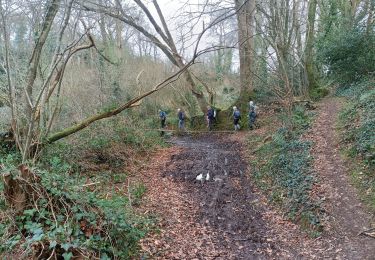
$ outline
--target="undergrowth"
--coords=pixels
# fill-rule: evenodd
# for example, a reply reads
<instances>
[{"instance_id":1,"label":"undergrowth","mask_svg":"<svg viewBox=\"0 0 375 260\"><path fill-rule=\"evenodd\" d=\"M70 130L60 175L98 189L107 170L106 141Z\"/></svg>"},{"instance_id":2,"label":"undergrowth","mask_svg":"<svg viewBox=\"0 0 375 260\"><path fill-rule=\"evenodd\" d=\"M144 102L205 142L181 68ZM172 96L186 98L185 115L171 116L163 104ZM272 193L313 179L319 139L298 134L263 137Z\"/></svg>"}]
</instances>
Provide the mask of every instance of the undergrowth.
<instances>
[{"instance_id":1,"label":"undergrowth","mask_svg":"<svg viewBox=\"0 0 375 260\"><path fill-rule=\"evenodd\" d=\"M140 124L126 124L121 120L113 120L99 123L89 130L84 131L68 141L61 141L46 148L40 155L38 163L23 165L34 176L29 180L24 180L20 177L22 173L19 156L13 151L1 151L0 166L2 176L9 174L13 180L20 180L30 192L27 197L27 204L20 213L10 207L4 195L4 183L0 181L0 258L5 259L24 259L28 258L43 259L71 259L75 258L96 259L129 259L138 257L138 242L154 224L152 220L135 214L132 207L139 204L146 189L143 183L129 183L124 160L132 160L126 157L126 151L134 151L134 153L145 153L165 144L157 132L144 132L140 129L146 126L147 122ZM83 159L85 153L103 155L108 160L105 167L98 167L97 171L85 172L80 163ZM118 158L115 149L124 148L125 158ZM96 161L89 162L97 166L102 163L99 156Z\"/></svg>"},{"instance_id":2,"label":"undergrowth","mask_svg":"<svg viewBox=\"0 0 375 260\"><path fill-rule=\"evenodd\" d=\"M138 120L129 118L125 121L118 119L114 119L108 122L100 122L88 131L82 132L78 138L79 138L81 142L87 144L90 148L97 149L104 149L110 147L114 143L120 143L126 146L130 146L140 152L143 151L152 149L156 147L165 145L164 140L157 131L150 131L144 129L159 128L158 121L154 119L142 120Z\"/></svg>"},{"instance_id":3,"label":"undergrowth","mask_svg":"<svg viewBox=\"0 0 375 260\"><path fill-rule=\"evenodd\" d=\"M375 79L367 79L359 83L355 83L342 87L337 90L337 95L347 98L347 102L339 117L339 126L341 134L341 140L344 145L345 155L350 162L352 176L352 180L360 190L363 198L369 204L373 211L375 211L375 136L374 132L375 126Z\"/></svg>"},{"instance_id":4,"label":"undergrowth","mask_svg":"<svg viewBox=\"0 0 375 260\"><path fill-rule=\"evenodd\" d=\"M279 128L273 136L270 142L264 144L256 150L256 155L258 159L252 163L254 167L254 176L258 186L262 188L268 196L271 202L284 210L287 214L288 218L298 223L313 236L319 235L321 230L320 219L320 210L319 203L313 200L310 196L310 192L315 179L311 164L312 160L310 153L311 144L300 139L302 133L309 127L311 120L311 116L301 107L296 107L291 118L291 127L285 127ZM289 119L282 118L284 121Z\"/></svg>"},{"instance_id":5,"label":"undergrowth","mask_svg":"<svg viewBox=\"0 0 375 260\"><path fill-rule=\"evenodd\" d=\"M47 258L52 255L66 259L70 259L74 256L89 257L87 258L98 257L102 259L126 259L136 255L138 247L137 241L145 235L148 224L147 220L134 215L130 209L128 200L120 194L104 194L99 191L90 191L90 186L86 186L85 179L74 173L68 164L55 160L50 162L48 170L38 165L28 169L33 175L33 181L27 182L27 187L30 187L31 192L28 196L28 202L25 209L17 215L12 209L7 209L1 220L2 231L1 235L0 252L5 256L16 248L20 253L20 257L32 256L40 259ZM9 156L1 161L3 166L2 173L11 173L13 179L19 178L18 170L13 166L17 164L13 156Z\"/></svg>"}]
</instances>

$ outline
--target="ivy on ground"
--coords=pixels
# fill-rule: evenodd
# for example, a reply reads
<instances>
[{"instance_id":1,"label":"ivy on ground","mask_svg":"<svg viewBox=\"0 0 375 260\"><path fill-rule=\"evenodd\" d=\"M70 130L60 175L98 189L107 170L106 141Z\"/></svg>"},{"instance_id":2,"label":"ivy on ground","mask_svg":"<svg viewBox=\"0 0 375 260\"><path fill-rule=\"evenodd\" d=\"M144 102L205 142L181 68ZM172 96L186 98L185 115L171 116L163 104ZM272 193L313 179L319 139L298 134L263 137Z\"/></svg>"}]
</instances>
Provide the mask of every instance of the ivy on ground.
<instances>
[{"instance_id":1,"label":"ivy on ground","mask_svg":"<svg viewBox=\"0 0 375 260\"><path fill-rule=\"evenodd\" d=\"M352 176L354 181L362 192L364 198L368 201L370 206L375 210L375 137L374 133L375 125L375 79L364 79L363 81L346 85L338 89L337 94L339 96L347 98L347 103L340 115L341 140L345 147L346 153L352 159Z\"/></svg>"},{"instance_id":2,"label":"ivy on ground","mask_svg":"<svg viewBox=\"0 0 375 260\"><path fill-rule=\"evenodd\" d=\"M145 234L151 223L146 219L136 216L132 211L126 196L114 193L109 196L90 190L90 186L86 186L85 179L74 172L71 166L54 157L50 160L49 167L29 167L36 181L30 184L33 191L30 195L27 208L20 214L15 217L11 210L5 206L5 197L0 198L0 206L4 213L0 218L0 255L5 256L14 250L21 251L23 256L32 256L41 259L46 259L52 255L58 258L69 259L73 257L81 257L107 259L127 259L137 256L138 242ZM2 168L2 173L11 173L13 178L17 178L18 174L14 166L17 165L17 156L9 155L1 160Z\"/></svg>"},{"instance_id":3,"label":"ivy on ground","mask_svg":"<svg viewBox=\"0 0 375 260\"><path fill-rule=\"evenodd\" d=\"M290 219L301 224L306 230L311 231L313 235L318 235L321 229L320 220L320 210L319 203L313 200L309 194L315 181L314 174L312 167L312 159L310 155L311 144L300 139L301 133L310 126L311 117L300 107L297 107L291 119L294 127L288 128L280 128L272 137L271 141L261 146L256 153L258 160L253 162L255 178L260 186L266 193L272 202L281 207L287 214Z\"/></svg>"}]
</instances>

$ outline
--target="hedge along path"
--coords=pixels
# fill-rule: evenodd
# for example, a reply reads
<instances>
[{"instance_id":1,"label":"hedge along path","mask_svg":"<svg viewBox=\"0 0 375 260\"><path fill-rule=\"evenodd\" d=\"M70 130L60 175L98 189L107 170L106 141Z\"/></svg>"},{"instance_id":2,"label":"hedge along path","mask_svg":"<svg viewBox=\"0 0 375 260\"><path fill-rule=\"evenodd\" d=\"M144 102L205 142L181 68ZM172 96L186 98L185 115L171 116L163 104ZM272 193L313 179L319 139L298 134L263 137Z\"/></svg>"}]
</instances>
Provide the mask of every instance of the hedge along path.
<instances>
[{"instance_id":1,"label":"hedge along path","mask_svg":"<svg viewBox=\"0 0 375 260\"><path fill-rule=\"evenodd\" d=\"M322 238L332 245L324 254L337 259L375 259L375 239L362 235L366 230L370 230L375 226L374 218L361 203L356 190L350 183L349 173L342 158L340 156L340 150L339 143L335 127L338 114L342 105L341 100L329 98L322 101L318 108L318 114L312 127L305 137L308 140L313 142L312 153L314 160L314 169L318 176L319 182L315 187L315 195L325 199L323 205L324 208L328 214L328 219L327 223L323 223L325 227Z\"/></svg>"}]
</instances>

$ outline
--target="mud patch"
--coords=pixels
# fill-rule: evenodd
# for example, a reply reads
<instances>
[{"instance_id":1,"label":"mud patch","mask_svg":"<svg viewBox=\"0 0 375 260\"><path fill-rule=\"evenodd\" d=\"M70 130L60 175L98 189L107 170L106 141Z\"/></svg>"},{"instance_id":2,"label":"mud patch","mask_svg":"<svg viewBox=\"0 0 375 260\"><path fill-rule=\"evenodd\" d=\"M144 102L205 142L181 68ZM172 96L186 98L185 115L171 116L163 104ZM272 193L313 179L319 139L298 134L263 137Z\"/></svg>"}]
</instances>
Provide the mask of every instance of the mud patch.
<instances>
[{"instance_id":1,"label":"mud patch","mask_svg":"<svg viewBox=\"0 0 375 260\"><path fill-rule=\"evenodd\" d=\"M171 156L170 161L166 163L164 172L161 174L166 178L171 178L175 181L182 183L188 196L199 203L197 217L197 221L219 232L222 238L214 242L215 246L228 252L227 257L234 259L255 259L268 252L275 252L274 246L265 239L267 231L261 213L262 209L257 206L257 200L247 173L247 163L241 158L242 144L228 136L210 134L197 137L184 137L171 141L176 145L182 148L181 152ZM198 175L202 175L202 180L195 180Z\"/></svg>"}]
</instances>

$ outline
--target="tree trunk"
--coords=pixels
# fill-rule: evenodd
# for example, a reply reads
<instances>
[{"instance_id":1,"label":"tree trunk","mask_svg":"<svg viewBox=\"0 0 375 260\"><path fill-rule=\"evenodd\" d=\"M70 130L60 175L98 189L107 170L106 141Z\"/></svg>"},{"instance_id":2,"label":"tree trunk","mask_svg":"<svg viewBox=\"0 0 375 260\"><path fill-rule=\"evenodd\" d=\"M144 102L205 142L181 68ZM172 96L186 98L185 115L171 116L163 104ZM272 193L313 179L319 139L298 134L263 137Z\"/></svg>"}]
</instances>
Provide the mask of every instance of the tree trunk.
<instances>
[{"instance_id":1,"label":"tree trunk","mask_svg":"<svg viewBox=\"0 0 375 260\"><path fill-rule=\"evenodd\" d=\"M253 89L253 78L252 73L254 61L253 58L254 41L253 37L254 33L255 23L254 15L255 11L255 0L235 0L235 6L238 11L237 13L238 31L239 52L240 64L240 96L238 100L236 105L242 108L247 108L247 103L254 96Z\"/></svg>"},{"instance_id":2,"label":"tree trunk","mask_svg":"<svg viewBox=\"0 0 375 260\"><path fill-rule=\"evenodd\" d=\"M24 134L25 140L23 149L22 162L26 161L30 155L30 149L32 141L34 137L35 131L34 132L35 124L35 117L36 107L34 107L32 93L33 95L33 89L42 52L45 43L49 34L55 17L58 11L60 2L62 0L52 0L48 9L47 10L46 16L43 22L42 29L39 37L33 50L28 69L27 74L27 78L26 80L27 84L25 90L26 106L25 110L28 122L27 129Z\"/></svg>"},{"instance_id":3,"label":"tree trunk","mask_svg":"<svg viewBox=\"0 0 375 260\"><path fill-rule=\"evenodd\" d=\"M27 117L31 120L33 120L32 111L33 110L32 103L32 92L34 83L36 78L38 66L42 51L44 45L48 36L53 23L53 21L57 13L59 8L60 0L52 0L48 9L47 12L39 38L37 40L36 45L33 50L33 52L29 64L27 75L26 95Z\"/></svg>"},{"instance_id":4,"label":"tree trunk","mask_svg":"<svg viewBox=\"0 0 375 260\"><path fill-rule=\"evenodd\" d=\"M293 22L295 26L296 42L296 49L297 57L303 57L304 51L304 47L302 41L301 25L301 21L299 19L300 15L299 17L298 11L301 10L301 3L302 2L299 1L295 2L296 6L293 11ZM308 97L308 88L307 77L305 69L305 68L302 61L301 63L298 58L297 63L293 64L293 67L296 67L297 71L296 75L297 81L296 85L298 86L298 90L297 92L298 96Z\"/></svg>"},{"instance_id":5,"label":"tree trunk","mask_svg":"<svg viewBox=\"0 0 375 260\"><path fill-rule=\"evenodd\" d=\"M367 0L370 1L368 12L368 17L366 23L366 33L369 34L374 22L374 7L375 5L374 0Z\"/></svg>"},{"instance_id":6,"label":"tree trunk","mask_svg":"<svg viewBox=\"0 0 375 260\"><path fill-rule=\"evenodd\" d=\"M98 22L103 45L104 45L104 48L107 48L108 46L108 42L106 28L106 24L104 16L102 13L99 13L99 16L100 18ZM103 4L102 0L99 0L99 4L102 5L104 5ZM109 56L107 55L109 54L105 53L106 56Z\"/></svg>"},{"instance_id":7,"label":"tree trunk","mask_svg":"<svg viewBox=\"0 0 375 260\"><path fill-rule=\"evenodd\" d=\"M18 173L17 177L13 177L10 173L5 173L3 178L4 182L4 194L8 206L14 209L17 213L21 214L26 208L29 202L31 196L33 192L33 189L31 185L32 182L38 181L36 177L32 173L25 165L20 165L18 168Z\"/></svg>"},{"instance_id":8,"label":"tree trunk","mask_svg":"<svg viewBox=\"0 0 375 260\"><path fill-rule=\"evenodd\" d=\"M317 0L309 0L308 13L307 27L306 36L305 59L305 68L308 85L309 92L310 92L315 88L318 86L316 79L316 74L314 62L313 57L313 49L314 41L315 21L317 4Z\"/></svg>"}]
</instances>

